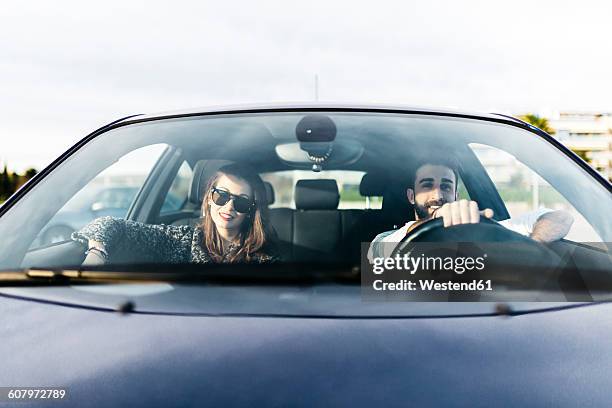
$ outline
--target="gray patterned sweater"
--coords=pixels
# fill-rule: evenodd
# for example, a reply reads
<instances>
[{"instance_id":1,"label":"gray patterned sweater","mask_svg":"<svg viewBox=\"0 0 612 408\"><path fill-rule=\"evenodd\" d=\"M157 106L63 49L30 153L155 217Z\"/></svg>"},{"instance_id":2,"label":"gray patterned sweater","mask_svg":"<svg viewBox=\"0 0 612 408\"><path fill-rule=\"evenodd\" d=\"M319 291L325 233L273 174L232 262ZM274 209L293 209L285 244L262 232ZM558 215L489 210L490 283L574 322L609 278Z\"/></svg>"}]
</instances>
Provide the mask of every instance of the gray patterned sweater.
<instances>
[{"instance_id":1,"label":"gray patterned sweater","mask_svg":"<svg viewBox=\"0 0 612 408\"><path fill-rule=\"evenodd\" d=\"M214 263L213 259L202 245L203 241L203 233L199 226L195 228L186 225L180 226L147 224L113 217L102 217L91 222L79 231L72 234L72 239L86 246L90 239L100 242L104 245L109 255L109 262L113 262L113 253L120 252L130 254L130 258L138 262L185 263ZM253 255L254 263L267 263L277 261L276 257L265 253L258 253ZM238 244L231 244L226 251L226 257L239 250Z\"/></svg>"}]
</instances>

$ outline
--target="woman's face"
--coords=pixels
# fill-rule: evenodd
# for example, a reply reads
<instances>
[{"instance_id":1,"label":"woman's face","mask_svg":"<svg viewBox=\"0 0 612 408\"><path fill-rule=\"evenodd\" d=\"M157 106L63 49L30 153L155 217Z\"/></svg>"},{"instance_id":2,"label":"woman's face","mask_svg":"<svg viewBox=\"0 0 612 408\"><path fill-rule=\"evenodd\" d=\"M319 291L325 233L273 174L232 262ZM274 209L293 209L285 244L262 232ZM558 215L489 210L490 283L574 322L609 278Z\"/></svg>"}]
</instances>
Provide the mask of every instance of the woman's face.
<instances>
[{"instance_id":1,"label":"woman's face","mask_svg":"<svg viewBox=\"0 0 612 408\"><path fill-rule=\"evenodd\" d=\"M230 232L238 232L247 215L246 213L240 213L235 210L233 198L222 206L215 204L211 197L209 201L211 217L217 229L224 229ZM215 188L231 193L233 195L245 197L251 201L253 200L253 192L249 184L245 181L239 178L233 176L222 174L217 181Z\"/></svg>"}]
</instances>

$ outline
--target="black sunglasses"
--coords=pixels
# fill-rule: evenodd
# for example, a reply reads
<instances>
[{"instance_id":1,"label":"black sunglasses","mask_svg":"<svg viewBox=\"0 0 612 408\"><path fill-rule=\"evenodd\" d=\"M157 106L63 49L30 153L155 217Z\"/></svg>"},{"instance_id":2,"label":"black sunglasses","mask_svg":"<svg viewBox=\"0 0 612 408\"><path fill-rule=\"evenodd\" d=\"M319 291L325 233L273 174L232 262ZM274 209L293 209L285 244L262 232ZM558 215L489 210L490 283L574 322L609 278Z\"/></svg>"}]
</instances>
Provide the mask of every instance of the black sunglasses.
<instances>
[{"instance_id":1,"label":"black sunglasses","mask_svg":"<svg viewBox=\"0 0 612 408\"><path fill-rule=\"evenodd\" d=\"M223 206L231 200L235 201L234 202L234 209L239 213L249 213L256 204L250 199L230 193L230 192L213 187L212 190L212 200L215 204L219 206Z\"/></svg>"}]
</instances>

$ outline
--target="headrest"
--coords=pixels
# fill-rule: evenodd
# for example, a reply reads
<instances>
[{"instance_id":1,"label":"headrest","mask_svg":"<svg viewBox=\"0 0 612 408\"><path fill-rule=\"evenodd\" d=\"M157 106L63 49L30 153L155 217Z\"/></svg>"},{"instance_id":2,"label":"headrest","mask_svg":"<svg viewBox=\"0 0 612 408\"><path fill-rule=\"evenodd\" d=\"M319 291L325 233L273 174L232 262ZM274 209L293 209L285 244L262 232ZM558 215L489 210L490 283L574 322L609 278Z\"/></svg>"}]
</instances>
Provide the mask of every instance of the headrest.
<instances>
[{"instance_id":1,"label":"headrest","mask_svg":"<svg viewBox=\"0 0 612 408\"><path fill-rule=\"evenodd\" d=\"M273 187L271 183L267 182L264 181L264 184L266 192L267 204L269 205L273 204L275 200L275 196Z\"/></svg>"},{"instance_id":2,"label":"headrest","mask_svg":"<svg viewBox=\"0 0 612 408\"><path fill-rule=\"evenodd\" d=\"M297 209L312 210L316 209L321 210L330 210L337 209L340 197L338 187L336 181L332 179L318 179L314 180L298 180L295 190L295 201Z\"/></svg>"},{"instance_id":3,"label":"headrest","mask_svg":"<svg viewBox=\"0 0 612 408\"><path fill-rule=\"evenodd\" d=\"M360 183L359 190L361 196L368 197L376 196L381 197L384 195L385 185L386 184L382 178L370 173L364 174Z\"/></svg>"},{"instance_id":4,"label":"headrest","mask_svg":"<svg viewBox=\"0 0 612 408\"><path fill-rule=\"evenodd\" d=\"M387 227L394 229L402 227L406 222L415 220L414 208L412 204L408 201L405 188L403 186L393 185L388 185L385 189L383 197L382 208L382 217Z\"/></svg>"},{"instance_id":5,"label":"headrest","mask_svg":"<svg viewBox=\"0 0 612 408\"><path fill-rule=\"evenodd\" d=\"M201 160L196 163L193 172L193 176L191 186L188 197L189 201L194 204L199 205L202 203L202 199L207 185L209 181L220 168L233 162L226 160Z\"/></svg>"}]
</instances>

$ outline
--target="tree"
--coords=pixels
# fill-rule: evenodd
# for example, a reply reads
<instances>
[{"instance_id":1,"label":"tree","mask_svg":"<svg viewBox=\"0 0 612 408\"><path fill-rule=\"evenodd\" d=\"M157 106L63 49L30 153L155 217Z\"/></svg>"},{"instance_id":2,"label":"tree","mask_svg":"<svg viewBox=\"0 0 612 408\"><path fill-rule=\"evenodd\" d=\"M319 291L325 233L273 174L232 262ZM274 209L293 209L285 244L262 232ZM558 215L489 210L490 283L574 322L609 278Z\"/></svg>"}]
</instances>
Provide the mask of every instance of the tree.
<instances>
[{"instance_id":1,"label":"tree","mask_svg":"<svg viewBox=\"0 0 612 408\"><path fill-rule=\"evenodd\" d=\"M15 192L17 190L19 182L19 175L13 172L9 172L9 196Z\"/></svg>"},{"instance_id":2,"label":"tree","mask_svg":"<svg viewBox=\"0 0 612 408\"><path fill-rule=\"evenodd\" d=\"M28 168L23 174L23 175L14 174L14 181L16 182L15 187L15 191L17 190L36 174L39 172L37 170L33 168Z\"/></svg>"},{"instance_id":3,"label":"tree","mask_svg":"<svg viewBox=\"0 0 612 408\"><path fill-rule=\"evenodd\" d=\"M538 128L551 135L555 133L555 131L550 125L547 118L541 117L535 114L529 113L524 115L520 115L519 118L520 119Z\"/></svg>"},{"instance_id":4,"label":"tree","mask_svg":"<svg viewBox=\"0 0 612 408\"><path fill-rule=\"evenodd\" d=\"M0 175L0 197L1 199L5 199L9 197L12 193L11 188L11 179L10 174L8 171L6 163L4 165L3 171Z\"/></svg>"},{"instance_id":5,"label":"tree","mask_svg":"<svg viewBox=\"0 0 612 408\"><path fill-rule=\"evenodd\" d=\"M28 180L32 178L32 177L38 173L38 171L37 170L33 168L30 168L26 170L24 174L25 179Z\"/></svg>"},{"instance_id":6,"label":"tree","mask_svg":"<svg viewBox=\"0 0 612 408\"><path fill-rule=\"evenodd\" d=\"M32 168L27 169L25 173L22 175L9 171L7 164L4 164L3 170L0 173L0 201L6 200L9 197L23 185L28 180L38 173L36 169Z\"/></svg>"}]
</instances>

